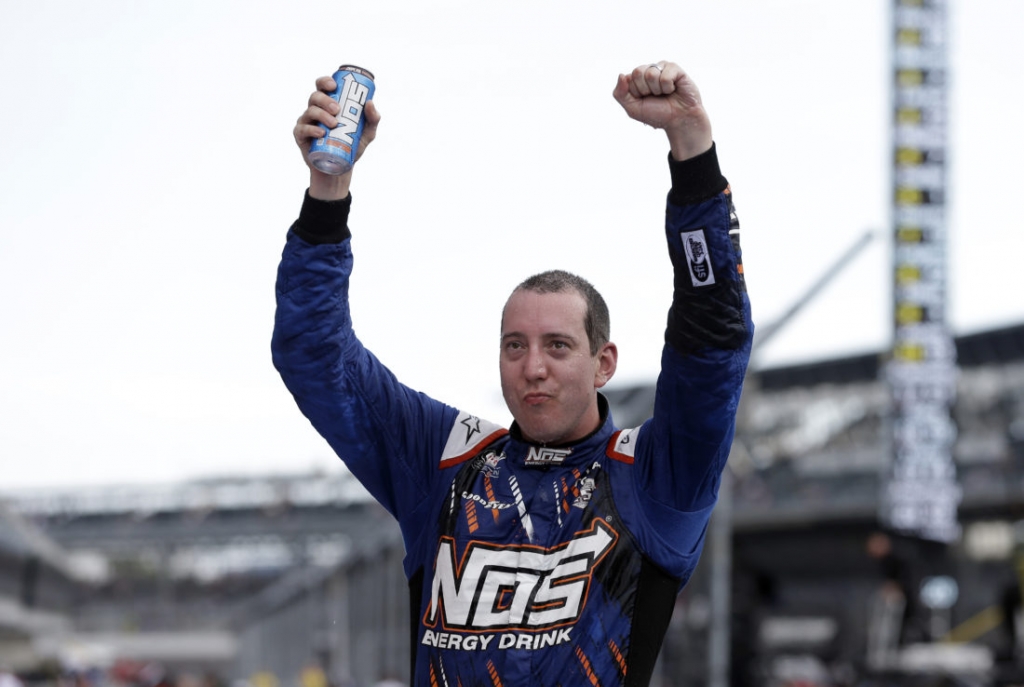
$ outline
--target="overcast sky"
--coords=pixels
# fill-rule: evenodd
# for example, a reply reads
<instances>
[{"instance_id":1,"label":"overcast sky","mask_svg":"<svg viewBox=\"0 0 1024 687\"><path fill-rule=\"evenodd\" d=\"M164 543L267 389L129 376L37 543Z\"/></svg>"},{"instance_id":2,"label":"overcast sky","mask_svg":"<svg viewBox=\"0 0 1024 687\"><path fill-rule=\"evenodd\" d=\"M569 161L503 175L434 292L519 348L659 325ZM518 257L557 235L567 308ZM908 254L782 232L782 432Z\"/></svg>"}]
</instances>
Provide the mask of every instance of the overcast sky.
<instances>
[{"instance_id":1,"label":"overcast sky","mask_svg":"<svg viewBox=\"0 0 1024 687\"><path fill-rule=\"evenodd\" d=\"M277 2L190 0L34 0L0 6L0 490L92 484L156 482L215 475L339 470L339 462L298 412L270 361L275 271L287 228L297 213L308 176L289 134L317 77L348 61L375 71L382 122L377 141L359 164L353 185L354 315L358 335L407 383L456 406L507 423L497 383L498 314L511 287L532 272L559 266L586 275L608 299L621 363L613 386L654 380L672 279L661 227L668 177L664 136L627 118L610 96L617 74L658 59L677 61L697 80L711 115L723 170L732 184L743 230L744 261L757 324L766 325L783 313L839 254L870 229L880 236L765 349L758 365L772 366L884 349L890 343L890 0L839 3L804 0L463 1ZM950 0L949 322L957 335L1024 321L1024 271L1014 265L1024 246L1021 204L1024 4L1017 0Z\"/></svg>"}]
</instances>

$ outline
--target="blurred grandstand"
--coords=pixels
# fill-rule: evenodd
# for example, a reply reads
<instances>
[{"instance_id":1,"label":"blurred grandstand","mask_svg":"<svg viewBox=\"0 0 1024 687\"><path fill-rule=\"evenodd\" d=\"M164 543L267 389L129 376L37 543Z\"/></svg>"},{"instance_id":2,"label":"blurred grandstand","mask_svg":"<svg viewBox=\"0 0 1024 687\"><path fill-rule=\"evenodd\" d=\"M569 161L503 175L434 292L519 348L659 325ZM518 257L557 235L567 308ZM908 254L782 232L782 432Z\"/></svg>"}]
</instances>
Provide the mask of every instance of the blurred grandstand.
<instances>
[{"instance_id":1,"label":"blurred grandstand","mask_svg":"<svg viewBox=\"0 0 1024 687\"><path fill-rule=\"evenodd\" d=\"M956 341L960 375L955 413L958 429L955 456L963 497L960 507L963 538L948 546L882 531L878 517L881 476L890 460L890 396L881 376L882 355L862 355L753 372L748 379L727 485L699 571L678 601L654 685L707 685L719 671L734 685L1012 684L1021 682L1020 522L1024 517L1024 325L959 337ZM208 480L177 485L7 493L0 509L0 669L14 669L28 682L53 680L69 671L95 667L147 687L178 671L271 686L371 685L385 676L408 676L409 630L401 538L391 518L346 474ZM652 386L608 390L617 424L632 427L651 413ZM727 652L714 648L725 636Z\"/></svg>"}]
</instances>

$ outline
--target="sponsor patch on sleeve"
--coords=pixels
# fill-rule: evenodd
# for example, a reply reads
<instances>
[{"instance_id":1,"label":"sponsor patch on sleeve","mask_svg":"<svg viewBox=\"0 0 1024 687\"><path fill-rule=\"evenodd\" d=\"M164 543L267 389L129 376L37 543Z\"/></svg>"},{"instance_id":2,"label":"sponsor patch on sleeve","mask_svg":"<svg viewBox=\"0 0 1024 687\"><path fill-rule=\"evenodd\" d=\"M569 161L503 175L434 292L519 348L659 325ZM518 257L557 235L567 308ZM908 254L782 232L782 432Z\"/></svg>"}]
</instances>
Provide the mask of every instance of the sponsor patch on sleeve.
<instances>
[{"instance_id":1,"label":"sponsor patch on sleeve","mask_svg":"<svg viewBox=\"0 0 1024 687\"><path fill-rule=\"evenodd\" d=\"M707 239L703 229L681 232L680 235L687 261L686 259L693 286L698 287L709 286L715 284L715 278L712 268Z\"/></svg>"}]
</instances>

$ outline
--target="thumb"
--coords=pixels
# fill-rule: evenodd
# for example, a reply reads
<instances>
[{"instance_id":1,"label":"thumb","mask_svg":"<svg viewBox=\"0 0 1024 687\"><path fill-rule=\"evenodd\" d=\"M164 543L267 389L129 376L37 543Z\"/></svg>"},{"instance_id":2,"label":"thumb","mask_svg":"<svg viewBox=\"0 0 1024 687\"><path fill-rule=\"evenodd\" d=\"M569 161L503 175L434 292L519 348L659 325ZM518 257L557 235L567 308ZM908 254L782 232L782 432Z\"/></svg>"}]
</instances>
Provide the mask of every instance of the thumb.
<instances>
[{"instance_id":1,"label":"thumb","mask_svg":"<svg viewBox=\"0 0 1024 687\"><path fill-rule=\"evenodd\" d=\"M625 106L625 99L629 96L628 81L627 75L619 74L616 85L612 94L616 101Z\"/></svg>"}]
</instances>

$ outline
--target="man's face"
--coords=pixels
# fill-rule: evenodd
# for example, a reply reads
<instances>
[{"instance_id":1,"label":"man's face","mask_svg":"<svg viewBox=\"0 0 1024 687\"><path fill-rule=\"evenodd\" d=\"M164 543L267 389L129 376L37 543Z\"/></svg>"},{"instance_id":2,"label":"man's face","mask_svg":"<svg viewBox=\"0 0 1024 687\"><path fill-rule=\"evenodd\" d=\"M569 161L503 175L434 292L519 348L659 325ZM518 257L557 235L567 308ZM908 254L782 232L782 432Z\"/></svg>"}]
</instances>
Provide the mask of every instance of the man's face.
<instances>
[{"instance_id":1,"label":"man's face","mask_svg":"<svg viewBox=\"0 0 1024 687\"><path fill-rule=\"evenodd\" d=\"M579 439L596 429L600 420L596 391L610 379L615 369L618 354L614 345L607 342L595 356L590 354L590 345L584 326L586 302L578 292L542 293L518 289L511 296L506 306L502 323L500 370L502 391L507 405L525 437L537 443L561 444Z\"/></svg>"}]
</instances>

